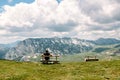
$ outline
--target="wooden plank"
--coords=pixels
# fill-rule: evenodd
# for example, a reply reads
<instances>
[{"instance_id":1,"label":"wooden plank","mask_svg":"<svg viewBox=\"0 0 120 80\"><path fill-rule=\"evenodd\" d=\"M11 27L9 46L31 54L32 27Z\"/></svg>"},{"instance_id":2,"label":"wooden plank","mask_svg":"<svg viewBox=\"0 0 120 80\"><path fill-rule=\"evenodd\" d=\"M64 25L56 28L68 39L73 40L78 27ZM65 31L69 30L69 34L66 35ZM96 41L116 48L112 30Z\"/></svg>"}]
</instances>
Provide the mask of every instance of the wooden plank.
<instances>
[{"instance_id":1,"label":"wooden plank","mask_svg":"<svg viewBox=\"0 0 120 80\"><path fill-rule=\"evenodd\" d=\"M85 60L86 62L89 61L99 61L99 59L89 59L91 58Z\"/></svg>"},{"instance_id":2,"label":"wooden plank","mask_svg":"<svg viewBox=\"0 0 120 80\"><path fill-rule=\"evenodd\" d=\"M52 56L54 55L47 56L43 55L41 56L42 58L41 62L45 64L51 63L56 64L60 62L59 60L58 62L58 57L60 57L56 55ZM46 62L45 57L49 57L51 58L47 61Z\"/></svg>"},{"instance_id":3,"label":"wooden plank","mask_svg":"<svg viewBox=\"0 0 120 80\"><path fill-rule=\"evenodd\" d=\"M100 60L95 57L97 56L86 56L85 60L86 62L89 61L98 61Z\"/></svg>"}]
</instances>

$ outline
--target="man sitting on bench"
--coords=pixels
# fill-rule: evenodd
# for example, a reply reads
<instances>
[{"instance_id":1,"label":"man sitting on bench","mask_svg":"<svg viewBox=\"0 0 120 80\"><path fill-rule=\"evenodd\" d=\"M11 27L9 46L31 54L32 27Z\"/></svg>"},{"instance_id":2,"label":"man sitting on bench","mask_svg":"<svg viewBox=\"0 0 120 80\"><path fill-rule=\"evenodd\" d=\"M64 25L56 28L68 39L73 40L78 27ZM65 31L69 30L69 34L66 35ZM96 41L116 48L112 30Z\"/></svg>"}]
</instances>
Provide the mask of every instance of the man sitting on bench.
<instances>
[{"instance_id":1,"label":"man sitting on bench","mask_svg":"<svg viewBox=\"0 0 120 80\"><path fill-rule=\"evenodd\" d=\"M46 61L49 61L50 57L50 54L48 50L46 50L46 52L42 55L46 56L44 57Z\"/></svg>"}]
</instances>

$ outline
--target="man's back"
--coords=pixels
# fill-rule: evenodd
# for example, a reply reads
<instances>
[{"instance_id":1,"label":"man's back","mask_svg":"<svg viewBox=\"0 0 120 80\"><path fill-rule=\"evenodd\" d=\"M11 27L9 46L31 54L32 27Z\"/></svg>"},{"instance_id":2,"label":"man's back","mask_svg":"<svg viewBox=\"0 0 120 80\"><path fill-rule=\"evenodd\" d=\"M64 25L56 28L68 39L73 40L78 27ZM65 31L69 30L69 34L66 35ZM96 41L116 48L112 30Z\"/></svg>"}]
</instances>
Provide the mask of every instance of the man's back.
<instances>
[{"instance_id":1,"label":"man's back","mask_svg":"<svg viewBox=\"0 0 120 80\"><path fill-rule=\"evenodd\" d=\"M44 52L45 58L45 60L49 60L50 56L50 54L48 50L46 50L45 54Z\"/></svg>"},{"instance_id":2,"label":"man's back","mask_svg":"<svg viewBox=\"0 0 120 80\"><path fill-rule=\"evenodd\" d=\"M45 52L44 54L45 56L49 56L51 54L49 52Z\"/></svg>"}]
</instances>

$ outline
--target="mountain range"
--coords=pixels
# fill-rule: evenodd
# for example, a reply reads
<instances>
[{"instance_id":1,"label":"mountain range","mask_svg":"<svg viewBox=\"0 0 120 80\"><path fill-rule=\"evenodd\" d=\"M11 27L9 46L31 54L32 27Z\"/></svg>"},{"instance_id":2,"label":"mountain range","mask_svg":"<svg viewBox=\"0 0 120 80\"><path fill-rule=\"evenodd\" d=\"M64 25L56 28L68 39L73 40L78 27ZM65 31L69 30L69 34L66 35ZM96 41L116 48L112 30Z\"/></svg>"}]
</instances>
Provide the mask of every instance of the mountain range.
<instances>
[{"instance_id":1,"label":"mountain range","mask_svg":"<svg viewBox=\"0 0 120 80\"><path fill-rule=\"evenodd\" d=\"M111 49L111 48L106 47L104 46L111 45L115 45L114 48L118 47L116 48L118 49L114 51L117 52L118 52L120 48L119 46L120 44L120 40L112 38L102 38L95 40L89 40L74 38L30 38L26 39L22 41L18 41L14 43L8 44L0 44L0 58L3 59L16 60L20 60L26 57L27 56L32 56L36 55L34 56L41 54L47 49L51 52L55 54L63 55L70 54L75 54L87 52L91 51L94 52L101 53L103 51ZM95 47L97 46L102 46L100 47Z\"/></svg>"}]
</instances>

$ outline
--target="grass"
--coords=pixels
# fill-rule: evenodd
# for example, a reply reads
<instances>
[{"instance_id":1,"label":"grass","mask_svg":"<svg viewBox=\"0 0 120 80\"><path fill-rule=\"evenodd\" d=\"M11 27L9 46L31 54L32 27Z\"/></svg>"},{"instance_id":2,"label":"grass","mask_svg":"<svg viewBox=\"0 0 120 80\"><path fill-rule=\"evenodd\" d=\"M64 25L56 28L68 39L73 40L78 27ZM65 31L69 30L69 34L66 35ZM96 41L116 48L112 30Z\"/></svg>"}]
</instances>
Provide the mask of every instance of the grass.
<instances>
[{"instance_id":1,"label":"grass","mask_svg":"<svg viewBox=\"0 0 120 80\"><path fill-rule=\"evenodd\" d=\"M105 61L116 60L120 60L120 55L111 55L111 51L110 53L109 51L110 54L106 54L106 51L101 53L91 52L92 51L88 52L76 54L69 55L68 53L68 55L64 55L60 56L60 61L65 62L81 62L79 61L83 62L86 56L95 57L95 56L101 61Z\"/></svg>"},{"instance_id":2,"label":"grass","mask_svg":"<svg viewBox=\"0 0 120 80\"><path fill-rule=\"evenodd\" d=\"M66 62L58 64L49 64L47 65L39 63L27 62L19 62L3 60L0 60L0 80L120 80L120 60L108 61L91 62Z\"/></svg>"}]
</instances>

